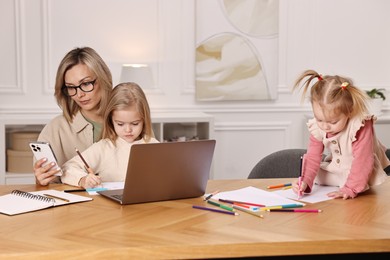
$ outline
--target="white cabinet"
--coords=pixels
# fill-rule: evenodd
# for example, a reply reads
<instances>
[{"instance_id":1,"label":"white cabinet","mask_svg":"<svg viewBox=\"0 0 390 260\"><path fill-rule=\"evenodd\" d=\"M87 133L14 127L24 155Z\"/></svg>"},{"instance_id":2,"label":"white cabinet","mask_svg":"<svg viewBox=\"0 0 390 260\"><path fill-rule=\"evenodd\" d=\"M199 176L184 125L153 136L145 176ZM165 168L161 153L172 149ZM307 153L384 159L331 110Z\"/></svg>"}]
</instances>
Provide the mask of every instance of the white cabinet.
<instances>
[{"instance_id":1,"label":"white cabinet","mask_svg":"<svg viewBox=\"0 0 390 260\"><path fill-rule=\"evenodd\" d=\"M212 139L213 131L213 116L200 112L152 112L152 126L156 137L160 142L171 141L177 141L199 139ZM32 152L31 155L31 172L7 172L7 150L12 147L10 136L12 132L28 132L35 131L39 132L55 115L48 115L44 116L36 115L30 115L26 116L18 115L0 115L0 184L28 184L35 183L35 179L32 170Z\"/></svg>"},{"instance_id":2,"label":"white cabinet","mask_svg":"<svg viewBox=\"0 0 390 260\"><path fill-rule=\"evenodd\" d=\"M199 112L179 113L166 113L168 112L160 113L152 113L152 120L153 130L157 139L161 142L170 141L180 141L198 139L212 139L213 123L213 117L207 114Z\"/></svg>"}]
</instances>

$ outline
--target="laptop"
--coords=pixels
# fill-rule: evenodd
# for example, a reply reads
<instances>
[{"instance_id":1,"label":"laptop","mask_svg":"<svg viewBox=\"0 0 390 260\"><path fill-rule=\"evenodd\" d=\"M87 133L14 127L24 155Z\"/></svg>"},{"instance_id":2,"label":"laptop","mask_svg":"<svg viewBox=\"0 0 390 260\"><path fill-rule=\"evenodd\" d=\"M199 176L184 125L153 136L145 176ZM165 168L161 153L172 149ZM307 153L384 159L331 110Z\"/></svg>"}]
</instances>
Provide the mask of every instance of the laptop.
<instances>
[{"instance_id":1,"label":"laptop","mask_svg":"<svg viewBox=\"0 0 390 260\"><path fill-rule=\"evenodd\" d=\"M126 177L123 189L97 191L100 195L116 201L123 205L141 203L172 200L199 197L204 195L209 177L216 141L214 140L194 140L196 141L173 142L138 144L134 144L131 148Z\"/></svg>"}]
</instances>

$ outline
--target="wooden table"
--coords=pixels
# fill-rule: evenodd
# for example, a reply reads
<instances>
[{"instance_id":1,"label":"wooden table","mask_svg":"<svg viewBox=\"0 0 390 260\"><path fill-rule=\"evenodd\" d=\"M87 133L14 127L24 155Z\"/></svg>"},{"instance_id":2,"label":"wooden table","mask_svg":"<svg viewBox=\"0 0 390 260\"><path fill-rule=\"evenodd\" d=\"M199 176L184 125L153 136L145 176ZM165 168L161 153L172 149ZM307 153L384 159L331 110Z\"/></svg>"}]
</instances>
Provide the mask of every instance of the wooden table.
<instances>
[{"instance_id":1,"label":"wooden table","mask_svg":"<svg viewBox=\"0 0 390 260\"><path fill-rule=\"evenodd\" d=\"M323 254L360 253L390 252L390 179L352 200L337 199L304 206L308 208L321 208L323 213L288 213L264 212L264 219L244 213L234 216L194 209L192 205L208 205L200 198L122 206L98 195L93 196L93 201L52 208L14 216L0 215L1 230L0 237L0 258L16 257L21 259L26 258L52 259L57 258L97 259L116 258L138 259L142 258L165 259L180 259L267 256ZM266 189L266 185L288 182L289 179L253 179L249 180L209 180L207 192L218 190L224 191L251 186ZM28 191L43 189L63 189L68 187L64 185L53 185L46 187L31 185L0 185L0 195L7 194L16 188ZM76 194L88 196L84 191Z\"/></svg>"}]
</instances>

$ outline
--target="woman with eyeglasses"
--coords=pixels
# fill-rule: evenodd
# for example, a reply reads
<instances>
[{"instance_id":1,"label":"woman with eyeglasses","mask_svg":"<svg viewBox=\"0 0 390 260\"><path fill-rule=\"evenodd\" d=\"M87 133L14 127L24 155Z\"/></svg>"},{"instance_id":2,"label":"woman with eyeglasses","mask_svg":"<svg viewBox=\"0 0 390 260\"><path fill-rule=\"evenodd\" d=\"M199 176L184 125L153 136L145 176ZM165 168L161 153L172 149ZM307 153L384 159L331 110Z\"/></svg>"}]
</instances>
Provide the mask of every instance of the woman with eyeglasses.
<instances>
[{"instance_id":1,"label":"woman with eyeglasses","mask_svg":"<svg viewBox=\"0 0 390 260\"><path fill-rule=\"evenodd\" d=\"M43 129L38 137L38 141L49 142L57 159L58 165L61 166L67 161L76 155L76 149L83 151L94 143L100 140L103 122L103 116L112 88L112 75L107 65L94 49L87 47L76 48L67 53L60 63L57 71L55 85L55 97L58 105L62 109L63 113L50 121ZM53 167L54 163L50 162L47 163L45 158L35 162L33 168L37 184L46 185L52 182L60 182L60 180L55 174L61 172L59 168Z\"/></svg>"}]
</instances>

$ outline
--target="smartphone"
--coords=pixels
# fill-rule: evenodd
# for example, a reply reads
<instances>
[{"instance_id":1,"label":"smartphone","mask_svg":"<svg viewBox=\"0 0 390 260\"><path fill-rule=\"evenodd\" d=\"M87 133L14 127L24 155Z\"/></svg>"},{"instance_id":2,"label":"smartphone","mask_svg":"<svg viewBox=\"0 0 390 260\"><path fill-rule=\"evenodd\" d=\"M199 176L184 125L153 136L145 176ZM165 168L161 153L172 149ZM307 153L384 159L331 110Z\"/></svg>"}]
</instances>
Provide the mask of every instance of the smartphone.
<instances>
[{"instance_id":1,"label":"smartphone","mask_svg":"<svg viewBox=\"0 0 390 260\"><path fill-rule=\"evenodd\" d=\"M30 142L29 145L33 153L36 160L39 160L43 158L47 158L48 159L44 166L48 163L54 162L55 164L56 165L52 167L59 167L56 157L49 143L47 142L41 142L38 141L34 142ZM56 174L54 175L57 176L62 176L62 170Z\"/></svg>"}]
</instances>

